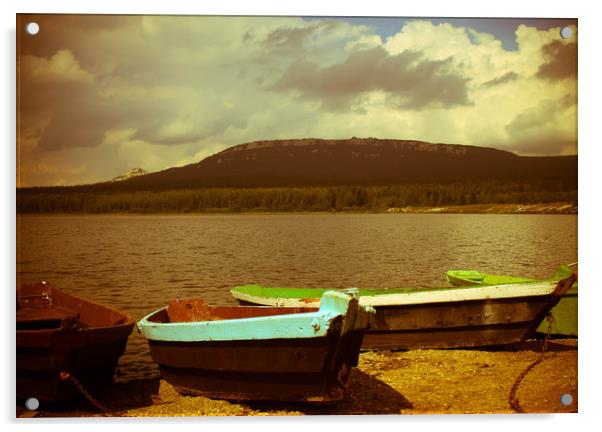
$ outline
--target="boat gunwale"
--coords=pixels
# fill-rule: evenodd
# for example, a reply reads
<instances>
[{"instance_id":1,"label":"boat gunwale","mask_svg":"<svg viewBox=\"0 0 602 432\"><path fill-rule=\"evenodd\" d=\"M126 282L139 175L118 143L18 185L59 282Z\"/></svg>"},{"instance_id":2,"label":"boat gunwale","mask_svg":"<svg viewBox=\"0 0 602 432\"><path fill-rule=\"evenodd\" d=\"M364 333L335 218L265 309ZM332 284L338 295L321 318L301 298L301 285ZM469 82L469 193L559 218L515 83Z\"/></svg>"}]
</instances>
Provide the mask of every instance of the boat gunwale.
<instances>
[{"instance_id":1,"label":"boat gunwale","mask_svg":"<svg viewBox=\"0 0 602 432\"><path fill-rule=\"evenodd\" d=\"M100 325L92 325L83 319L81 320L87 327L76 329L55 328L45 329L16 329L17 334L38 334L76 331L79 332L85 332L107 330L129 327L133 327L135 320L130 314L112 306L99 302L93 301L65 291L50 284L45 285L51 290L53 298L57 292L59 296L63 296L68 298L72 301L81 303L103 309L107 313L112 313L121 317L119 321L124 320L114 324ZM66 309L70 309L79 313L80 308L68 306L62 306ZM38 285L43 283L32 283L34 284L23 285L29 287ZM18 318L18 309L14 317ZM36 295L28 297L42 297ZM42 308L30 308L33 310Z\"/></svg>"},{"instance_id":2,"label":"boat gunwale","mask_svg":"<svg viewBox=\"0 0 602 432\"><path fill-rule=\"evenodd\" d=\"M565 277L561 278L557 276L561 271L570 272L570 274L576 273L569 268L577 263L563 265L558 268L555 275L551 277L543 279L537 279L518 276L504 275L492 273L484 273L479 270L469 269L453 269L445 271L445 276L448 282L452 284L454 288L497 285L508 284L515 284L535 282L543 280L556 280L560 281L567 278ZM576 279L572 286L564 295L577 294L578 290ZM471 274L477 274L482 276L479 280L470 278ZM496 282L488 282L492 279L496 280Z\"/></svg>"},{"instance_id":3,"label":"boat gunwale","mask_svg":"<svg viewBox=\"0 0 602 432\"><path fill-rule=\"evenodd\" d=\"M313 312L303 312L299 313L209 321L177 322L154 322L149 319L167 309L167 305L148 314L137 322L138 327L145 337L154 341L191 342L236 340L267 340L271 339L321 337L326 336L333 321L336 317L345 315L328 310L320 310ZM273 334L259 334L256 326L278 322L283 327L281 335L277 331ZM226 335L216 330L225 326L242 330L235 332L230 332ZM194 334L188 335L183 333L195 330ZM294 328L295 332L287 330L287 327ZM283 320L288 322L283 324Z\"/></svg>"},{"instance_id":4,"label":"boat gunwale","mask_svg":"<svg viewBox=\"0 0 602 432\"><path fill-rule=\"evenodd\" d=\"M372 296L360 295L359 303L363 306L384 306L456 302L486 299L491 300L509 298L532 297L552 294L557 285L568 278L560 280L551 279L511 284L463 286L446 288L438 288L410 291L402 293L380 294ZM268 299L274 302L269 304L275 306L297 306L304 305L311 306L319 303L319 298L316 298L316 303L308 302L307 298L290 297L286 298L270 296L264 296L242 293L236 289L254 286L262 288L271 288L258 285L247 285L233 288L231 292L235 298L252 303L258 303L258 300ZM485 291L493 292L488 295L469 295ZM323 288L306 288L305 289L319 291ZM440 298L433 299L433 294ZM275 291L283 288L274 288ZM259 304L267 304L263 302ZM468 296L461 295L468 294Z\"/></svg>"},{"instance_id":5,"label":"boat gunwale","mask_svg":"<svg viewBox=\"0 0 602 432\"><path fill-rule=\"evenodd\" d=\"M138 328L148 340L189 342L235 340L257 340L294 339L324 337L333 331L333 325L339 316L343 326L349 313L352 302L356 303L357 312L353 313L353 329L363 326L367 327L368 315L374 312L371 308L359 306L357 288L344 291L336 291L330 290L324 293L319 310L312 311L261 316L205 321L165 322L150 321L152 317L165 311L170 306L164 306L145 316L138 322ZM351 329L340 329L344 332Z\"/></svg>"}]
</instances>

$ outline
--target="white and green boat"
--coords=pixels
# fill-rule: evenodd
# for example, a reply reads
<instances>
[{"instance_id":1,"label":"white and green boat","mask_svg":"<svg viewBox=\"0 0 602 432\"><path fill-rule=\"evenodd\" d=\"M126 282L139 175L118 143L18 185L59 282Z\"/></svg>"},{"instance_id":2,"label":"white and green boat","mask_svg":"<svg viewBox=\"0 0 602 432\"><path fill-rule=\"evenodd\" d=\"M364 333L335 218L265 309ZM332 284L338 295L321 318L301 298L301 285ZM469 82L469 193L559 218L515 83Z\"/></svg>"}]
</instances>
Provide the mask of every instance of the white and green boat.
<instances>
[{"instance_id":1,"label":"white and green boat","mask_svg":"<svg viewBox=\"0 0 602 432\"><path fill-rule=\"evenodd\" d=\"M375 307L376 314L371 319L362 345L363 349L453 348L500 345L520 342L531 336L550 310L572 286L576 276L571 273L560 278L509 284L461 286L456 287L426 288L360 289L360 305ZM265 287L257 284L234 287L230 292L241 304L255 304L284 307L318 307L323 293L331 289L317 288Z\"/></svg>"}]
</instances>

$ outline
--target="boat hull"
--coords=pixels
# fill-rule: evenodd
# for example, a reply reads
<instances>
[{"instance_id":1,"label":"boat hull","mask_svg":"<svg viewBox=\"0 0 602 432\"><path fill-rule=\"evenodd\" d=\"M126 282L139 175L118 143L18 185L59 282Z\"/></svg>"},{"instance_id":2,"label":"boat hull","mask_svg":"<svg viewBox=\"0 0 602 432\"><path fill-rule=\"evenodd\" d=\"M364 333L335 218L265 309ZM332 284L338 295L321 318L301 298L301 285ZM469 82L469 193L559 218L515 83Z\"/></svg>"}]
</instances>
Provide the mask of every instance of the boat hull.
<instances>
[{"instance_id":1,"label":"boat hull","mask_svg":"<svg viewBox=\"0 0 602 432\"><path fill-rule=\"evenodd\" d=\"M320 308L251 307L211 307L206 312L198 313L193 310L200 302L196 300L181 300L179 307L188 314L191 321L182 314L163 308L142 319L138 325L148 341L152 358L159 366L162 377L182 394L232 400L296 401L314 403L330 403L340 401L345 397L349 383L350 369L358 364L359 353L371 308L359 307L357 296L347 298L347 294L333 293ZM202 322L195 318L202 315L206 317Z\"/></svg>"},{"instance_id":2,"label":"boat hull","mask_svg":"<svg viewBox=\"0 0 602 432\"><path fill-rule=\"evenodd\" d=\"M436 349L482 347L518 343L532 336L535 331L539 332L546 320L535 330L533 321L546 307L549 298L545 296L534 298L525 298L471 301L452 303L438 303L427 305L383 306L375 306L375 315L369 319L368 328L364 335L361 349L365 351L382 350ZM245 301L238 301L242 304L253 304Z\"/></svg>"},{"instance_id":3,"label":"boat hull","mask_svg":"<svg viewBox=\"0 0 602 432\"><path fill-rule=\"evenodd\" d=\"M539 316L544 315L549 301L548 296L522 298L475 300L462 302L399 306L385 306L377 307L374 319L370 321L369 328L364 337L362 349L369 350L402 350L415 349L480 347L510 344L523 341L533 334L538 323Z\"/></svg>"},{"instance_id":4,"label":"boat hull","mask_svg":"<svg viewBox=\"0 0 602 432\"><path fill-rule=\"evenodd\" d=\"M149 341L149 346L153 360L159 364L162 377L182 394L230 400L251 400L296 401L322 403L337 402L344 398L349 382L349 369L356 366L363 332L349 335L349 343L357 346L336 360L332 357L338 342L335 335L319 338L287 340L185 343ZM333 362L338 363L331 368Z\"/></svg>"},{"instance_id":5,"label":"boat hull","mask_svg":"<svg viewBox=\"0 0 602 432\"><path fill-rule=\"evenodd\" d=\"M552 326L550 331L550 335L562 337L578 337L578 285L576 281L573 285L560 300L557 305L550 310L552 318ZM527 278L509 276L484 274L477 271L451 271L446 272L446 277L449 282L456 286L476 286L489 285L497 283L518 283L531 280ZM548 322L544 318L535 331L538 333L547 334L548 330Z\"/></svg>"},{"instance_id":6,"label":"boat hull","mask_svg":"<svg viewBox=\"0 0 602 432\"><path fill-rule=\"evenodd\" d=\"M132 330L132 325L125 328L101 332L93 331L80 332L76 334L67 334L55 335L50 346L29 346L17 344L16 357L17 371L16 380L17 398L22 399L33 397L45 401L63 401L82 397L73 384L67 380L62 380L60 376L61 372L67 372L74 377L89 391L93 391L110 384L119 359L125 350L127 339Z\"/></svg>"},{"instance_id":7,"label":"boat hull","mask_svg":"<svg viewBox=\"0 0 602 432\"><path fill-rule=\"evenodd\" d=\"M551 309L552 323L550 334L559 337L578 337L578 294L576 289L574 286L568 293L563 296L555 307ZM547 334L548 325L547 320L544 319L536 330L539 333Z\"/></svg>"},{"instance_id":8,"label":"boat hull","mask_svg":"<svg viewBox=\"0 0 602 432\"><path fill-rule=\"evenodd\" d=\"M60 402L81 398L82 395L71 380L65 379L65 372L82 384L86 390L93 392L111 383L113 375L119 359L125 350L128 337L133 328L134 322L130 317L113 309L72 296L53 288L50 295L54 303L38 310L39 304L35 304L30 309L27 305L17 313L16 352L16 399L25 399L34 397L41 401ZM57 326L47 320L35 320L29 319L33 314L42 317L50 315L56 316L75 315L75 321L67 326L57 318ZM35 291L28 287L29 299L36 303ZM28 320L18 320L24 314L28 315Z\"/></svg>"}]
</instances>

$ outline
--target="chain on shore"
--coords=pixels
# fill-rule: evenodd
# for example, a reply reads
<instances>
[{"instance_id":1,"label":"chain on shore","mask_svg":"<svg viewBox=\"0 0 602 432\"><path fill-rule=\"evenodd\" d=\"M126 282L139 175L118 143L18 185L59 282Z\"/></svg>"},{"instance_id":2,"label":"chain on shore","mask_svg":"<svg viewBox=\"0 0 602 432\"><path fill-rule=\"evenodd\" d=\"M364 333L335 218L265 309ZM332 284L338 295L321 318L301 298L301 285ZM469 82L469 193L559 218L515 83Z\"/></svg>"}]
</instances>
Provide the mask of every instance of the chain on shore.
<instances>
[{"instance_id":1,"label":"chain on shore","mask_svg":"<svg viewBox=\"0 0 602 432\"><path fill-rule=\"evenodd\" d=\"M85 398L89 402L96 408L106 416L121 416L124 414L121 412L116 412L111 410L102 404L90 394L76 377L68 372L64 371L60 373L60 379L64 381L70 381Z\"/></svg>"},{"instance_id":2,"label":"chain on shore","mask_svg":"<svg viewBox=\"0 0 602 432\"><path fill-rule=\"evenodd\" d=\"M522 381L525 377L533 368L544 360L547 351L551 333L553 320L553 316L548 312L546 319L548 323L546 336L545 336L543 344L541 353L538 358L527 367L516 379L512 387L510 392L508 401L512 409L518 413L523 413L525 412L520 405L518 399L516 395L518 389Z\"/></svg>"}]
</instances>

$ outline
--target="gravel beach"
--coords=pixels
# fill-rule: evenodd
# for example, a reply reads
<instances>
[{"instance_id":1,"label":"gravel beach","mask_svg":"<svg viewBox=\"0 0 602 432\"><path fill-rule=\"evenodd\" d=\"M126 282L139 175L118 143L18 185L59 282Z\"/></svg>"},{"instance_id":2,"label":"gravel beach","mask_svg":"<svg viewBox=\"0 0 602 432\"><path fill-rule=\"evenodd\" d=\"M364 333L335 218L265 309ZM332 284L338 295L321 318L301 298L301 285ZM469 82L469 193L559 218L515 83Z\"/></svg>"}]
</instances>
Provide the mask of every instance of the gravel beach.
<instances>
[{"instance_id":1,"label":"gravel beach","mask_svg":"<svg viewBox=\"0 0 602 432\"><path fill-rule=\"evenodd\" d=\"M96 399L111 411L105 415L87 401L68 407L30 411L17 404L17 417L95 417L107 415L117 415L129 417L228 416L252 416L409 414L514 413L509 402L509 394L516 380L526 368L540 357L543 344L541 340L531 340L521 344L487 349L387 351L361 353L358 367L354 369L347 399L335 405L317 406L283 403L237 403L200 397L181 396L167 383L161 379L134 381L114 384ZM520 407L524 412L533 413L577 412L577 358L578 344L576 339L557 339L550 342L545 357L524 376L516 392ZM569 405L561 404L561 396L566 394L564 401L571 400Z\"/></svg>"}]
</instances>

